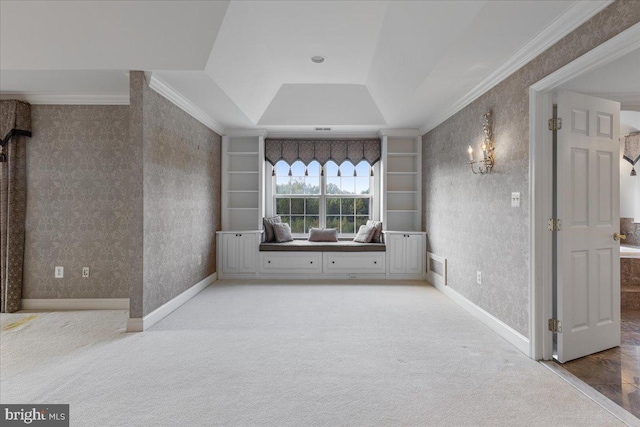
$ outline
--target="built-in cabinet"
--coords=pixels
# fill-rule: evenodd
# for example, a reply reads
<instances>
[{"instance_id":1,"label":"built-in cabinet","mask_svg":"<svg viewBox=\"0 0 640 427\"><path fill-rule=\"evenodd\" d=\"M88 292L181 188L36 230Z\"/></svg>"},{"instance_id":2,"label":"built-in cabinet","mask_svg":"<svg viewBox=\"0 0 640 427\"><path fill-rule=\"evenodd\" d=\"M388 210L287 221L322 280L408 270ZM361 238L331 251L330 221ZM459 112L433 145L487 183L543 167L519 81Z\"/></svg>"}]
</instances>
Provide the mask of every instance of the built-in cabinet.
<instances>
[{"instance_id":1,"label":"built-in cabinet","mask_svg":"<svg viewBox=\"0 0 640 427\"><path fill-rule=\"evenodd\" d=\"M398 275L403 276L421 276L425 270L424 266L426 254L426 233L422 232L393 232L387 231L385 234L385 240L387 245L388 259L387 271L390 276Z\"/></svg>"},{"instance_id":2,"label":"built-in cabinet","mask_svg":"<svg viewBox=\"0 0 640 427\"><path fill-rule=\"evenodd\" d=\"M356 252L352 253L330 252L258 252L262 236L262 219L265 214L265 196L269 177L265 174L264 145L265 132L247 131L232 131L222 137L222 231L218 233L218 278L296 277L315 278L322 276L337 278L341 277L400 278L420 279L424 277L426 250L426 234L420 231L422 206L421 194L422 174L421 164L422 148L421 138L416 130L386 130L379 133L382 145L380 164L376 166L377 176L375 211L371 218L381 218L385 230L386 252Z\"/></svg>"},{"instance_id":3,"label":"built-in cabinet","mask_svg":"<svg viewBox=\"0 0 640 427\"><path fill-rule=\"evenodd\" d=\"M222 231L217 233L217 242L218 278L247 277L255 277L257 272L258 249L263 231L257 230L249 231Z\"/></svg>"}]
</instances>

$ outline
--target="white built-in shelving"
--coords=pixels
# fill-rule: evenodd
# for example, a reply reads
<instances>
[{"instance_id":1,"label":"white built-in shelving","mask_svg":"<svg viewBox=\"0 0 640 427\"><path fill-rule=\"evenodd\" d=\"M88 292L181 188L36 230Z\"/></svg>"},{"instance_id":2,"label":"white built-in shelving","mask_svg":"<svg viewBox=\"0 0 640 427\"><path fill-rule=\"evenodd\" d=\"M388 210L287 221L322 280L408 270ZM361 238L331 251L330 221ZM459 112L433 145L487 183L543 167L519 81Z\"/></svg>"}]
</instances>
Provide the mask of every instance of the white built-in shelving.
<instances>
[{"instance_id":1,"label":"white built-in shelving","mask_svg":"<svg viewBox=\"0 0 640 427\"><path fill-rule=\"evenodd\" d=\"M390 131L382 133L383 185L383 224L386 230L405 231L421 231L421 172L422 148L421 139L418 133L414 131Z\"/></svg>"},{"instance_id":2,"label":"white built-in shelving","mask_svg":"<svg viewBox=\"0 0 640 427\"><path fill-rule=\"evenodd\" d=\"M260 132L246 132L238 131L222 137L222 230L255 230L260 229L264 210L264 180L263 176L264 158L264 134Z\"/></svg>"}]
</instances>

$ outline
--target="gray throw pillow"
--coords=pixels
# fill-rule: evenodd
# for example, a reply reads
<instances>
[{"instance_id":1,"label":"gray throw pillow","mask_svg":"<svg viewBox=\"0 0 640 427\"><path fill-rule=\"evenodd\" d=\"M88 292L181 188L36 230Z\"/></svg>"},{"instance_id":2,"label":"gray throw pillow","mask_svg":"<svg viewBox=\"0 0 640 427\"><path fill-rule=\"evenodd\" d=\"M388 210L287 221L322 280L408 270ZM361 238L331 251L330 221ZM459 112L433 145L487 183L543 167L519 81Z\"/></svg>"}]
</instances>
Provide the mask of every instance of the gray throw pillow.
<instances>
[{"instance_id":1,"label":"gray throw pillow","mask_svg":"<svg viewBox=\"0 0 640 427\"><path fill-rule=\"evenodd\" d=\"M293 241L293 238L291 234L291 230L289 224L285 223L275 223L272 225L275 236L276 242L280 243L285 242Z\"/></svg>"},{"instance_id":2,"label":"gray throw pillow","mask_svg":"<svg viewBox=\"0 0 640 427\"><path fill-rule=\"evenodd\" d=\"M318 228L310 228L309 232L309 236L308 240L314 242L337 242L338 240L337 233L337 229L333 228L326 229Z\"/></svg>"},{"instance_id":3,"label":"gray throw pillow","mask_svg":"<svg viewBox=\"0 0 640 427\"><path fill-rule=\"evenodd\" d=\"M361 225L358 232L356 236L353 240L354 242L365 243L370 243L375 233L375 226L369 225Z\"/></svg>"},{"instance_id":4,"label":"gray throw pillow","mask_svg":"<svg viewBox=\"0 0 640 427\"><path fill-rule=\"evenodd\" d=\"M265 242L271 242L275 241L275 235L274 233L273 224L282 222L280 216L276 216L268 218L263 218L263 222L265 233Z\"/></svg>"},{"instance_id":5,"label":"gray throw pillow","mask_svg":"<svg viewBox=\"0 0 640 427\"><path fill-rule=\"evenodd\" d=\"M373 243L381 243L382 229L382 225L383 225L381 221L368 220L366 224L368 226L374 226L375 228L375 232L371 241Z\"/></svg>"}]
</instances>

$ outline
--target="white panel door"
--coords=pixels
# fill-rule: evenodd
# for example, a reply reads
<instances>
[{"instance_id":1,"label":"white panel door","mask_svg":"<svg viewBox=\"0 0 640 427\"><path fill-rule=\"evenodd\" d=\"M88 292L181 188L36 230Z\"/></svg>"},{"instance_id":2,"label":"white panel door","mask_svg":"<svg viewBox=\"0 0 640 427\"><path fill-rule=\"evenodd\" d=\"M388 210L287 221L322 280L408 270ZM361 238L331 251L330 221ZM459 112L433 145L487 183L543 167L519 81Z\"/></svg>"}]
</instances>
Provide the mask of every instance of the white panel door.
<instances>
[{"instance_id":1,"label":"white panel door","mask_svg":"<svg viewBox=\"0 0 640 427\"><path fill-rule=\"evenodd\" d=\"M422 259L423 255L422 250L422 234L408 234L405 239L406 251L405 260L406 258L406 274L422 274Z\"/></svg>"},{"instance_id":2,"label":"white panel door","mask_svg":"<svg viewBox=\"0 0 640 427\"><path fill-rule=\"evenodd\" d=\"M388 234L389 253L390 259L389 274L401 274L405 273L406 244L405 243L406 238L404 234Z\"/></svg>"},{"instance_id":3,"label":"white panel door","mask_svg":"<svg viewBox=\"0 0 640 427\"><path fill-rule=\"evenodd\" d=\"M239 271L238 248L238 243L239 241L235 234L222 234L222 240L223 244L222 247L223 273L236 273Z\"/></svg>"},{"instance_id":4,"label":"white panel door","mask_svg":"<svg viewBox=\"0 0 640 427\"><path fill-rule=\"evenodd\" d=\"M619 103L565 91L558 94L558 117L563 120L562 128L557 132L557 205L558 217L561 221L561 229L557 234L557 313L562 329L558 334L557 359L564 362L620 345L620 274L619 241L614 240L614 233L619 232L619 152Z\"/></svg>"},{"instance_id":5,"label":"white panel door","mask_svg":"<svg viewBox=\"0 0 640 427\"><path fill-rule=\"evenodd\" d=\"M256 235L253 233L239 233L236 239L238 241L238 245L239 273L252 273L256 271L255 262L257 248Z\"/></svg>"}]
</instances>

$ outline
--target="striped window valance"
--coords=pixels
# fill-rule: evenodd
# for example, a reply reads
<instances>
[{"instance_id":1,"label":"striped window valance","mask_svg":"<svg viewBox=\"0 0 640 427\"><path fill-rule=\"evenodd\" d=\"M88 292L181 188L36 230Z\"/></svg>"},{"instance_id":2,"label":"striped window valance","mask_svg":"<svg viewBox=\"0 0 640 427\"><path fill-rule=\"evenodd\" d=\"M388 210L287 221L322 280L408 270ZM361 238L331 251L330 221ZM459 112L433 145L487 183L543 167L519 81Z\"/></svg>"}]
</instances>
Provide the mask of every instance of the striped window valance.
<instances>
[{"instance_id":1,"label":"striped window valance","mask_svg":"<svg viewBox=\"0 0 640 427\"><path fill-rule=\"evenodd\" d=\"M381 145L379 139L327 140L277 139L266 138L265 143L265 159L273 165L282 160L290 165L299 160L307 165L316 159L322 166L331 160L339 165L347 159L355 165L364 160L372 165L379 161L381 156Z\"/></svg>"}]
</instances>

